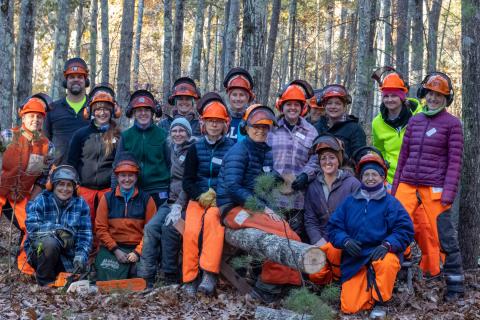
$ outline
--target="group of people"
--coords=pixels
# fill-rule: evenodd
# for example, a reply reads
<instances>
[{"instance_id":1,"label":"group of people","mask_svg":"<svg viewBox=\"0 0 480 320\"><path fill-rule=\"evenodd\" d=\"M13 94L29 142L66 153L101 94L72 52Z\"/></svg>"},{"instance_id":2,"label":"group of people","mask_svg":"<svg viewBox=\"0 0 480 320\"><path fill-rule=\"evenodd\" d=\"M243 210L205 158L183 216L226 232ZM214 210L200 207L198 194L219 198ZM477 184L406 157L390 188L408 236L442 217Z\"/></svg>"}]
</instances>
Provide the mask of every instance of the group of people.
<instances>
[{"instance_id":1,"label":"group of people","mask_svg":"<svg viewBox=\"0 0 480 320\"><path fill-rule=\"evenodd\" d=\"M385 303L391 298L396 278L403 261L411 259L410 246L415 239L422 252L420 266L426 277L436 277L443 272L446 282L445 300L456 300L464 294L464 277L456 233L451 218L451 206L457 193L461 168L463 140L461 122L445 109L453 102L453 87L447 75L436 71L426 76L417 95L423 102L407 97L408 87L400 74L390 68L381 81L382 105L372 124L372 146L367 146L366 136L357 118L346 113L352 97L341 84L330 84L316 91L304 80L293 80L282 89L273 108L255 103L254 82L246 69L233 68L224 79L226 101L219 93L211 92L202 95L193 80L187 77L177 78L168 97L174 113L165 116L152 92L137 89L132 95L123 113L134 120L132 127L122 132L116 122L124 110L116 102L113 86L105 83L98 84L86 94L90 79L87 64L79 57L66 61L64 69L66 97L54 102L45 94L32 95L19 107L22 126L1 131L2 167L0 185L0 208L21 232L18 267L22 272L35 274L39 286L53 283L60 271L77 272L93 265L98 281L142 277L150 288L160 277L164 283L183 283L183 291L189 295L214 293L221 265L225 229L256 228L278 236L320 247L326 253L327 263L321 271L308 277L313 282L321 285L341 281L341 310L347 314L372 309L375 314L385 315ZM266 302L278 299L286 286L301 285L303 275L297 270L266 260L250 296ZM275 206L282 209L282 217L271 208L272 204L255 194L255 182L263 174L288 187L280 195ZM252 211L247 204L253 197L261 209ZM186 223L181 235L175 226L182 218Z\"/></svg>"}]
</instances>

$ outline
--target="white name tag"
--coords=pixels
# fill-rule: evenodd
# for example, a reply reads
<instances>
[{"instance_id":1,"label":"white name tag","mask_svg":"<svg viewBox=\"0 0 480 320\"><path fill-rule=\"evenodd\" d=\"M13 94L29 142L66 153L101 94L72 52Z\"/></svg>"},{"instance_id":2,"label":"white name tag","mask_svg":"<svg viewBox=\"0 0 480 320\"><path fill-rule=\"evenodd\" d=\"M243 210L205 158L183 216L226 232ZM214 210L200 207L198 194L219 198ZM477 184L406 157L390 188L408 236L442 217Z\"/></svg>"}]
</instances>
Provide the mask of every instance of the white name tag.
<instances>
[{"instance_id":1,"label":"white name tag","mask_svg":"<svg viewBox=\"0 0 480 320\"><path fill-rule=\"evenodd\" d=\"M303 134L299 132L297 132L296 131L295 136L303 140L305 140L306 136Z\"/></svg>"},{"instance_id":2,"label":"white name tag","mask_svg":"<svg viewBox=\"0 0 480 320\"><path fill-rule=\"evenodd\" d=\"M435 193L441 193L443 192L443 188L439 187L432 187L432 192Z\"/></svg>"},{"instance_id":3,"label":"white name tag","mask_svg":"<svg viewBox=\"0 0 480 320\"><path fill-rule=\"evenodd\" d=\"M221 165L222 163L222 159L214 157L213 157L211 162L215 164Z\"/></svg>"},{"instance_id":4,"label":"white name tag","mask_svg":"<svg viewBox=\"0 0 480 320\"><path fill-rule=\"evenodd\" d=\"M437 128L434 128L430 129L430 130L426 132L426 135L429 137L433 135L437 132L436 129Z\"/></svg>"},{"instance_id":5,"label":"white name tag","mask_svg":"<svg viewBox=\"0 0 480 320\"><path fill-rule=\"evenodd\" d=\"M186 157L185 155L181 155L179 158L179 160L182 164L183 163Z\"/></svg>"},{"instance_id":6,"label":"white name tag","mask_svg":"<svg viewBox=\"0 0 480 320\"><path fill-rule=\"evenodd\" d=\"M263 169L264 172L271 172L271 167L269 166L264 166Z\"/></svg>"},{"instance_id":7,"label":"white name tag","mask_svg":"<svg viewBox=\"0 0 480 320\"><path fill-rule=\"evenodd\" d=\"M244 210L242 210L235 216L234 220L238 225L242 225L245 221L246 219L250 217L250 214Z\"/></svg>"}]
</instances>

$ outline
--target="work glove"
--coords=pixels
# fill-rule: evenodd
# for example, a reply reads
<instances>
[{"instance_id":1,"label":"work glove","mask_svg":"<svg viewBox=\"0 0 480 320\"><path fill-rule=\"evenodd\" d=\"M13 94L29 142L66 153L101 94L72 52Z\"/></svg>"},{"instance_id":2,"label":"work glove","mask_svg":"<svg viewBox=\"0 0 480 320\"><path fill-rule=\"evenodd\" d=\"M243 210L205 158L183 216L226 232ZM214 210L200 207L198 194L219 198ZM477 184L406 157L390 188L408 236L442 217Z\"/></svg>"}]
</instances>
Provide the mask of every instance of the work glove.
<instances>
[{"instance_id":1,"label":"work glove","mask_svg":"<svg viewBox=\"0 0 480 320\"><path fill-rule=\"evenodd\" d=\"M298 175L292 183L291 185L292 189L296 191L305 189L308 185L308 175L305 173L300 173L302 174Z\"/></svg>"},{"instance_id":2,"label":"work glove","mask_svg":"<svg viewBox=\"0 0 480 320\"><path fill-rule=\"evenodd\" d=\"M60 240L62 247L65 249L73 248L74 246L74 239L73 234L69 231L65 229L63 229L59 228L61 229L56 229L55 232L56 237Z\"/></svg>"},{"instance_id":3,"label":"work glove","mask_svg":"<svg viewBox=\"0 0 480 320\"><path fill-rule=\"evenodd\" d=\"M82 272L85 268L85 264L83 260L80 256L75 256L73 263L74 269L77 270L79 271L77 272Z\"/></svg>"},{"instance_id":4,"label":"work glove","mask_svg":"<svg viewBox=\"0 0 480 320\"><path fill-rule=\"evenodd\" d=\"M344 248L345 250L350 256L355 257L359 257L361 254L362 249L361 247L361 243L355 240L349 238L345 240L344 244Z\"/></svg>"},{"instance_id":5,"label":"work glove","mask_svg":"<svg viewBox=\"0 0 480 320\"><path fill-rule=\"evenodd\" d=\"M181 218L182 206L178 204L174 204L171 206L171 210L170 212L167 216L165 220L165 225L167 226L171 224L173 225Z\"/></svg>"},{"instance_id":6,"label":"work glove","mask_svg":"<svg viewBox=\"0 0 480 320\"><path fill-rule=\"evenodd\" d=\"M204 208L207 209L211 207L216 207L216 192L211 188L210 187L208 191L201 194L198 200L199 204Z\"/></svg>"},{"instance_id":7,"label":"work glove","mask_svg":"<svg viewBox=\"0 0 480 320\"><path fill-rule=\"evenodd\" d=\"M383 242L383 243L375 248L372 252L370 256L370 260L372 261L383 260L386 255L390 250L391 245L386 242Z\"/></svg>"}]
</instances>

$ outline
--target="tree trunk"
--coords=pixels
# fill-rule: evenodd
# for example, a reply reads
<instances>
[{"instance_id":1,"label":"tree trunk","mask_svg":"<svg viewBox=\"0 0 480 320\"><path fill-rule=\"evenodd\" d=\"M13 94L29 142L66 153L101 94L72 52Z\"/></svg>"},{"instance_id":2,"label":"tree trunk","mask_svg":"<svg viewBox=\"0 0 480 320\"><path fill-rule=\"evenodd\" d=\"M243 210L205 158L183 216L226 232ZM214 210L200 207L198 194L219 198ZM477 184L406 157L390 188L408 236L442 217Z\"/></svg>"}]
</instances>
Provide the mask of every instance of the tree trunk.
<instances>
[{"instance_id":1,"label":"tree trunk","mask_svg":"<svg viewBox=\"0 0 480 320\"><path fill-rule=\"evenodd\" d=\"M327 23L325 28L324 49L323 74L322 79L323 86L330 83L330 79L332 59L332 45L333 31L334 9L334 1L327 1Z\"/></svg>"},{"instance_id":2,"label":"tree trunk","mask_svg":"<svg viewBox=\"0 0 480 320\"><path fill-rule=\"evenodd\" d=\"M240 4L240 0L231 0L229 13L228 20L228 25L225 42L226 46L225 49L225 54L224 75L226 75L231 68L235 66L236 62L235 61L236 48L237 36L239 32L239 22ZM223 81L223 78L219 80Z\"/></svg>"},{"instance_id":3,"label":"tree trunk","mask_svg":"<svg viewBox=\"0 0 480 320\"><path fill-rule=\"evenodd\" d=\"M269 260L298 270L305 273L310 274L316 273L322 269L326 261L325 254L318 247L274 235L255 228L249 228L234 230L229 228L225 228L225 241L235 247L243 250L249 253L254 253Z\"/></svg>"},{"instance_id":4,"label":"tree trunk","mask_svg":"<svg viewBox=\"0 0 480 320\"><path fill-rule=\"evenodd\" d=\"M480 216L478 212L478 205L480 201L480 181L479 177L480 167L480 146L478 139L480 132L480 103L480 91L478 87L480 80L480 34L477 29L480 24L480 0L462 0L462 28L461 32L462 38L462 91L463 121L465 138L462 177L461 185L462 185L460 205L459 228L458 232L464 268L477 268L480 255Z\"/></svg>"},{"instance_id":5,"label":"tree trunk","mask_svg":"<svg viewBox=\"0 0 480 320\"><path fill-rule=\"evenodd\" d=\"M409 79L410 67L411 59L410 61L411 35L412 21L415 14L414 12L415 8L414 0L408 0L408 5L407 3L408 8L407 23L406 38L406 42L404 56L404 67L405 69L403 75L405 79Z\"/></svg>"},{"instance_id":6,"label":"tree trunk","mask_svg":"<svg viewBox=\"0 0 480 320\"><path fill-rule=\"evenodd\" d=\"M68 24L70 13L68 1L60 1L58 4L57 21L55 29L55 46L52 63L51 97L55 100L64 96L65 92L62 86L63 78L63 70L64 62L66 61L68 52L68 46L69 24Z\"/></svg>"},{"instance_id":7,"label":"tree trunk","mask_svg":"<svg viewBox=\"0 0 480 320\"><path fill-rule=\"evenodd\" d=\"M228 29L229 21L230 9L232 0L227 0L225 4L224 13L224 20L223 24L224 26L221 43L222 42L221 52L221 56L219 72L219 81L223 81L225 73L225 71L227 68L226 64L227 50L228 44L227 46ZM214 83L214 87L216 88L216 80Z\"/></svg>"},{"instance_id":8,"label":"tree trunk","mask_svg":"<svg viewBox=\"0 0 480 320\"><path fill-rule=\"evenodd\" d=\"M215 31L215 42L214 61L213 82L213 91L217 91L217 77L219 73L223 74L223 68L221 65L219 68L219 39L222 38L222 31L220 27L219 29L219 17L217 12L216 16ZM221 56L220 59L220 63L222 59L222 57Z\"/></svg>"},{"instance_id":9,"label":"tree trunk","mask_svg":"<svg viewBox=\"0 0 480 320\"><path fill-rule=\"evenodd\" d=\"M135 43L133 51L133 84L135 89L139 88L138 87L138 79L140 60L140 51L141 37L143 22L144 0L139 0L137 10L137 22L135 36Z\"/></svg>"},{"instance_id":10,"label":"tree trunk","mask_svg":"<svg viewBox=\"0 0 480 320\"><path fill-rule=\"evenodd\" d=\"M95 86L96 81L97 67L96 59L97 55L97 32L98 28L97 24L98 18L98 0L91 0L91 14L90 37L90 52L89 59L90 77L91 87Z\"/></svg>"},{"instance_id":11,"label":"tree trunk","mask_svg":"<svg viewBox=\"0 0 480 320\"><path fill-rule=\"evenodd\" d=\"M392 25L393 21L392 16L392 5L391 0L382 0L382 14L384 21L384 65L388 66L392 66L393 47L392 32Z\"/></svg>"},{"instance_id":12,"label":"tree trunk","mask_svg":"<svg viewBox=\"0 0 480 320\"><path fill-rule=\"evenodd\" d=\"M190 67L190 75L198 84L200 81L201 59L203 45L203 35L205 7L205 0L198 0L196 11L195 29L194 33L193 46Z\"/></svg>"},{"instance_id":13,"label":"tree trunk","mask_svg":"<svg viewBox=\"0 0 480 320\"><path fill-rule=\"evenodd\" d=\"M374 49L374 44L376 29L376 23L379 12L377 5L377 0L371 1L370 16L370 24L368 40L368 57L366 63L367 81L371 81L370 77L373 70L376 64L376 60L377 56ZM363 119L361 118L364 130L367 137L371 137L371 124L373 120L374 98L373 90L369 89L368 91L366 104L364 110L364 115ZM367 86L371 86L370 82Z\"/></svg>"},{"instance_id":14,"label":"tree trunk","mask_svg":"<svg viewBox=\"0 0 480 320\"><path fill-rule=\"evenodd\" d=\"M13 123L13 103L14 59L14 10L13 12L14 1L2 2L0 9L0 41L2 44L0 47L0 64L2 67L2 72L0 72L0 92L2 92L2 99L0 99L0 113L2 116L0 119L0 126L1 130L11 128Z\"/></svg>"},{"instance_id":15,"label":"tree trunk","mask_svg":"<svg viewBox=\"0 0 480 320\"><path fill-rule=\"evenodd\" d=\"M414 13L412 25L412 54L411 73L412 85L410 89L411 92L416 93L419 85L421 83L423 76L424 36L423 13L423 0L414 0L415 4Z\"/></svg>"},{"instance_id":16,"label":"tree trunk","mask_svg":"<svg viewBox=\"0 0 480 320\"><path fill-rule=\"evenodd\" d=\"M109 67L110 63L109 54L109 27L108 4L108 0L100 0L101 6L101 26L102 48L102 75L101 82L109 82Z\"/></svg>"},{"instance_id":17,"label":"tree trunk","mask_svg":"<svg viewBox=\"0 0 480 320\"><path fill-rule=\"evenodd\" d=\"M172 54L172 41L173 37L172 18L172 4L171 0L164 0L164 31L163 54L163 103L167 103L168 95L171 86Z\"/></svg>"},{"instance_id":18,"label":"tree trunk","mask_svg":"<svg viewBox=\"0 0 480 320\"><path fill-rule=\"evenodd\" d=\"M201 86L204 92L209 92L209 68L211 53L211 47L212 47L211 43L212 41L211 36L212 32L211 27L212 29L213 7L210 3L208 6L207 21L207 32L205 41L206 47L204 57ZM215 37L217 32L214 32Z\"/></svg>"},{"instance_id":19,"label":"tree trunk","mask_svg":"<svg viewBox=\"0 0 480 320\"><path fill-rule=\"evenodd\" d=\"M131 68L133 37L133 29L135 0L123 0L123 5L121 29L120 44L117 75L117 84L116 91L118 103L124 108L127 106L130 95Z\"/></svg>"},{"instance_id":20,"label":"tree trunk","mask_svg":"<svg viewBox=\"0 0 480 320\"><path fill-rule=\"evenodd\" d=\"M289 13L289 19L288 23L289 27L289 45L290 49L289 56L290 56L289 63L289 78L288 82L294 80L294 59L295 47L296 17L296 13L297 1L295 0L290 0Z\"/></svg>"},{"instance_id":21,"label":"tree trunk","mask_svg":"<svg viewBox=\"0 0 480 320\"><path fill-rule=\"evenodd\" d=\"M262 306L257 306L255 312L254 320L259 320L310 320L314 318L310 315L306 314L301 314L285 309L280 309L280 310Z\"/></svg>"},{"instance_id":22,"label":"tree trunk","mask_svg":"<svg viewBox=\"0 0 480 320\"><path fill-rule=\"evenodd\" d=\"M273 0L272 7L272 11L270 23L270 27L265 62L264 79L260 85L259 99L256 99L261 103L268 104L269 100L269 93L272 80L272 72L278 29L279 19L281 7L281 0Z\"/></svg>"},{"instance_id":23,"label":"tree trunk","mask_svg":"<svg viewBox=\"0 0 480 320\"><path fill-rule=\"evenodd\" d=\"M427 51L427 72L431 72L436 70L437 56L437 46L438 30L439 20L442 4L442 0L433 0L431 8L428 14L428 28Z\"/></svg>"},{"instance_id":24,"label":"tree trunk","mask_svg":"<svg viewBox=\"0 0 480 320\"><path fill-rule=\"evenodd\" d=\"M319 83L319 78L320 56L320 32L321 18L321 14L317 14L315 18L316 19L315 30L315 64L314 75L313 86L318 89ZM318 0L316 2L316 8L318 13L322 12L321 11L321 2L322 1Z\"/></svg>"},{"instance_id":25,"label":"tree trunk","mask_svg":"<svg viewBox=\"0 0 480 320\"><path fill-rule=\"evenodd\" d=\"M397 26L396 49L396 70L402 74L405 74L405 51L408 50L408 44L406 36L407 32L408 5L408 0L397 0ZM408 59L406 62L408 63Z\"/></svg>"},{"instance_id":26,"label":"tree trunk","mask_svg":"<svg viewBox=\"0 0 480 320\"><path fill-rule=\"evenodd\" d=\"M76 29L75 50L75 56L80 57L81 55L81 42L83 34L84 28L83 22L84 18L83 13L83 9L84 5L83 0L80 0L77 9L77 19Z\"/></svg>"},{"instance_id":27,"label":"tree trunk","mask_svg":"<svg viewBox=\"0 0 480 320\"><path fill-rule=\"evenodd\" d=\"M448 6L445 15L441 39L440 46L439 54L440 56L440 64L441 64L440 68L444 68L444 64L442 60L443 54L444 42L446 31L448 19L450 15L451 1L452 0L449 0L448 2Z\"/></svg>"},{"instance_id":28,"label":"tree trunk","mask_svg":"<svg viewBox=\"0 0 480 320\"><path fill-rule=\"evenodd\" d=\"M345 62L344 57L346 53L345 46L346 48L346 38L345 40L347 19L348 12L346 6L342 3L340 20L341 20L339 40L339 44L337 50L337 59L336 68L335 83L340 84L341 82L342 76L346 71L344 67Z\"/></svg>"},{"instance_id":29,"label":"tree trunk","mask_svg":"<svg viewBox=\"0 0 480 320\"><path fill-rule=\"evenodd\" d=\"M172 65L172 76L171 78L173 81L180 77L182 72L181 66L182 60L183 39L184 21L184 12L185 0L175 0L175 11L174 34L173 46Z\"/></svg>"},{"instance_id":30,"label":"tree trunk","mask_svg":"<svg viewBox=\"0 0 480 320\"><path fill-rule=\"evenodd\" d=\"M351 88L353 77L355 70L355 64L354 58L356 50L355 51L355 46L357 42L358 24L358 10L354 10L350 16L350 29L348 33L349 35L348 43L349 43L348 55L347 64L345 69L344 80L343 82L346 88Z\"/></svg>"}]
</instances>

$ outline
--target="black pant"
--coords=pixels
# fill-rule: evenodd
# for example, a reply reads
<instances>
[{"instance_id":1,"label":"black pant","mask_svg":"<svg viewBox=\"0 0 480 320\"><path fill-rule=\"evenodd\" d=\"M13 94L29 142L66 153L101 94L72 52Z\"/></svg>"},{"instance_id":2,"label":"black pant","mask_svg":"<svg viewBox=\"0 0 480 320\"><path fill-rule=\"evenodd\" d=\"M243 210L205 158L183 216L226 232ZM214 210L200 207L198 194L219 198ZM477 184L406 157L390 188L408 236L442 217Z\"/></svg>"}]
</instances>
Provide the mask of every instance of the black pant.
<instances>
[{"instance_id":1,"label":"black pant","mask_svg":"<svg viewBox=\"0 0 480 320\"><path fill-rule=\"evenodd\" d=\"M34 242L33 246L34 252L29 257L29 262L36 271L36 278L39 285L43 286L55 281L56 278L59 273L65 271L65 269L61 260L61 254L63 249L59 241L54 236L48 236Z\"/></svg>"}]
</instances>

